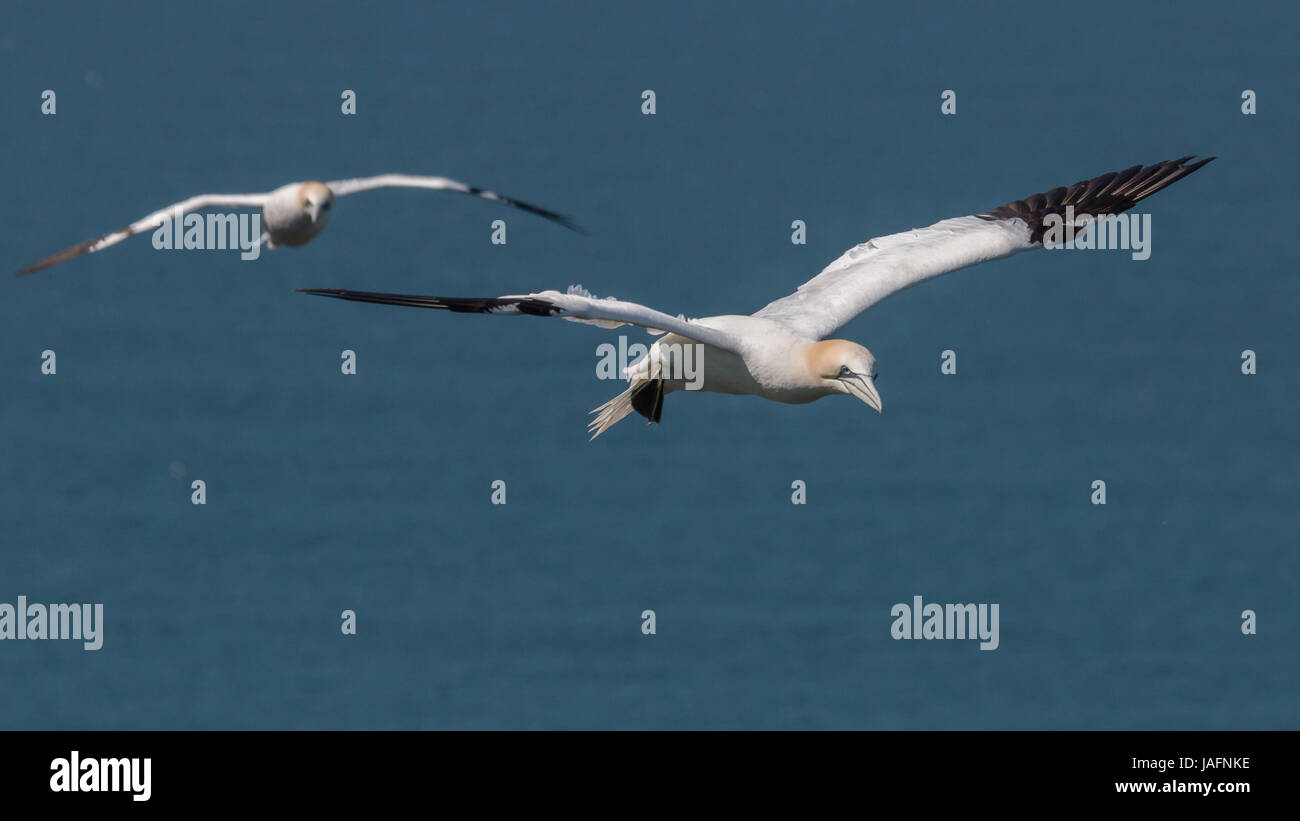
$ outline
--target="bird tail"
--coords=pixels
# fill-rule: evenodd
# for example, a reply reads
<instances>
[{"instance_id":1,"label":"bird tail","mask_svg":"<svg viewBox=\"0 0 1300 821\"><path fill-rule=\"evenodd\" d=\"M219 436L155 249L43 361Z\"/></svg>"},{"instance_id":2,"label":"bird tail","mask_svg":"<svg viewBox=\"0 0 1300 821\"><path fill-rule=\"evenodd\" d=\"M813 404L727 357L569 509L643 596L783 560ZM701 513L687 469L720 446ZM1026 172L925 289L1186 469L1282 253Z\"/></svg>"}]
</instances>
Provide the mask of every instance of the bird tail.
<instances>
[{"instance_id":1,"label":"bird tail","mask_svg":"<svg viewBox=\"0 0 1300 821\"><path fill-rule=\"evenodd\" d=\"M593 440L635 410L649 420L648 424L656 423L661 421L665 391L663 378L645 378L632 381L627 390L590 412L596 417L589 423L588 430Z\"/></svg>"}]
</instances>

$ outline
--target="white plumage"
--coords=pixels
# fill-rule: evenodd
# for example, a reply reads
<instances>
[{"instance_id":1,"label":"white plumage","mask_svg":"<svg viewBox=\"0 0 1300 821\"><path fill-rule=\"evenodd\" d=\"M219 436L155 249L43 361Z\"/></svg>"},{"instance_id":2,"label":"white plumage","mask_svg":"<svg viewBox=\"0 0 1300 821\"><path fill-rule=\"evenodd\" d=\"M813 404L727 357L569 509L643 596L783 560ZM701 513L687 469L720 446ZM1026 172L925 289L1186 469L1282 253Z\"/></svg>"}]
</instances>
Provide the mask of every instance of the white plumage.
<instances>
[{"instance_id":1,"label":"white plumage","mask_svg":"<svg viewBox=\"0 0 1300 821\"><path fill-rule=\"evenodd\" d=\"M201 210L245 208L261 209L264 234L261 246L270 249L280 246L300 246L314 238L323 230L329 219L335 198L379 188L403 187L455 192L491 200L541 216L575 230L581 230L572 220L558 213L519 201L488 190L470 186L448 178L397 174L384 174L371 177L341 180L325 183L314 181L290 183L266 193L232 194L201 194L159 209L123 228L64 249L16 272L18 276L30 274L76 257L100 251L134 235L158 229L167 220Z\"/></svg>"},{"instance_id":2,"label":"white plumage","mask_svg":"<svg viewBox=\"0 0 1300 821\"><path fill-rule=\"evenodd\" d=\"M875 238L850 249L790 295L775 300L752 315L726 315L692 319L670 315L633 302L597 298L576 285L564 293L553 290L488 298L459 298L405 295L333 289L303 289L308 293L347 300L448 310L457 312L549 316L610 328L631 324L666 334L652 344L647 355L627 369L628 389L595 410L589 429L595 438L634 410L656 423L661 417L664 395L687 388L687 380L666 369L675 346L700 344L703 357L701 391L750 395L787 403L806 403L828 395L848 394L882 412L882 401L873 381L877 375L875 358L867 348L847 340L823 339L854 317L894 293L931 278L979 263L1040 247L1044 218L1071 208L1096 214L1117 213L1201 167L1213 157L1188 166L1187 157L1149 166L1136 166L1033 196L978 215L946 219L931 226Z\"/></svg>"}]
</instances>

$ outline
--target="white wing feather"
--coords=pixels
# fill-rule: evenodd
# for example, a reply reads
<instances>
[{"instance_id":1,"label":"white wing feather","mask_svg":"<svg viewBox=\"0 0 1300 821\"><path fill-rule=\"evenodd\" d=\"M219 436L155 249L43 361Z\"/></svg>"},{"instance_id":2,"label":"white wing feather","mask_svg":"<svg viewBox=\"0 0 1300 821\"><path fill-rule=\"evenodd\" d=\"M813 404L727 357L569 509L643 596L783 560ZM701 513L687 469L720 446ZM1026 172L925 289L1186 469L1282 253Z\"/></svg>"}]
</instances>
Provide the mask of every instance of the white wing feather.
<instances>
[{"instance_id":1,"label":"white wing feather","mask_svg":"<svg viewBox=\"0 0 1300 821\"><path fill-rule=\"evenodd\" d=\"M852 320L855 316L894 293L938 275L1041 246L1030 242L1030 227L1021 219L987 220L973 215L945 220L925 228L875 238L852 248L791 294L767 305L753 315L782 322L808 338L820 339Z\"/></svg>"},{"instance_id":2,"label":"white wing feather","mask_svg":"<svg viewBox=\"0 0 1300 821\"><path fill-rule=\"evenodd\" d=\"M179 210L182 215L209 208L226 207L262 207L269 195L265 194L201 194L158 210L132 223L126 227L64 249L18 271L17 275L29 274L76 257L96 252L119 243L130 236L156 229Z\"/></svg>"},{"instance_id":3,"label":"white wing feather","mask_svg":"<svg viewBox=\"0 0 1300 821\"><path fill-rule=\"evenodd\" d=\"M468 194L474 191L470 186L448 178L429 176L420 176L390 173L363 178L354 178L327 182L326 184L337 198L362 191L388 187L421 188L435 190L450 190Z\"/></svg>"},{"instance_id":4,"label":"white wing feather","mask_svg":"<svg viewBox=\"0 0 1300 821\"><path fill-rule=\"evenodd\" d=\"M339 180L325 183L336 197L379 188L413 188L450 191L489 200L528 212L560 224L580 233L586 233L579 225L566 215L507 196L494 191L473 186L446 177L408 175L395 173L389 173L370 177Z\"/></svg>"},{"instance_id":5,"label":"white wing feather","mask_svg":"<svg viewBox=\"0 0 1300 821\"><path fill-rule=\"evenodd\" d=\"M554 305L559 311L554 315L568 320L610 329L626 325L634 325L648 329L652 334L673 333L686 338L739 354L743 339L708 325L706 320L695 320L672 316L637 303L619 300L611 297L598 298L583 289L571 287L569 293L546 291L510 298L539 299Z\"/></svg>"}]
</instances>

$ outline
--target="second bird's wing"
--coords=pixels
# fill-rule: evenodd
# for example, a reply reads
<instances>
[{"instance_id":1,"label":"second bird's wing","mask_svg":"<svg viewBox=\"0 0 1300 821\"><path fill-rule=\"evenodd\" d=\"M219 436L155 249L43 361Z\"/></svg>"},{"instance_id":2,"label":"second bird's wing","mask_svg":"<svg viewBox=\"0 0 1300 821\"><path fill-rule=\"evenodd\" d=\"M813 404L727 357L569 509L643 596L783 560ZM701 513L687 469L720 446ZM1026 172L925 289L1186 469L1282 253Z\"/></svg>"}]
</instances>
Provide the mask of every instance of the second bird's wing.
<instances>
[{"instance_id":1,"label":"second bird's wing","mask_svg":"<svg viewBox=\"0 0 1300 821\"><path fill-rule=\"evenodd\" d=\"M468 185L449 178L388 173L370 177L331 181L326 184L336 197L379 188L397 187L414 188L455 192L487 199L529 212L555 222L580 233L586 232L570 218L559 213L514 199L492 191Z\"/></svg>"},{"instance_id":2,"label":"second bird's wing","mask_svg":"<svg viewBox=\"0 0 1300 821\"><path fill-rule=\"evenodd\" d=\"M171 205L150 214L116 231L71 246L15 272L15 276L28 275L73 258L96 252L116 244L131 236L156 229L178 212L182 215L209 208L226 207L261 207L266 200L267 194L201 194Z\"/></svg>"}]
</instances>

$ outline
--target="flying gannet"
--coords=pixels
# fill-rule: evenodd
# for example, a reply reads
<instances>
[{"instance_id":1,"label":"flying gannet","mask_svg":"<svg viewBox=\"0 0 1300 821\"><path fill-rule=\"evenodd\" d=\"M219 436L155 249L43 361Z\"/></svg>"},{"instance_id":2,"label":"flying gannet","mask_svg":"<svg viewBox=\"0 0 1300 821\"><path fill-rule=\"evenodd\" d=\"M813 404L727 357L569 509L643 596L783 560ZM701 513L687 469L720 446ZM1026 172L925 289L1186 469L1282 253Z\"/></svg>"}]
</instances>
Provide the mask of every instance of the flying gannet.
<instances>
[{"instance_id":1,"label":"flying gannet","mask_svg":"<svg viewBox=\"0 0 1300 821\"><path fill-rule=\"evenodd\" d=\"M561 214L448 178L397 174L383 174L370 177L341 180L325 183L314 181L290 183L266 193L238 194L200 194L158 210L123 228L64 249L16 272L15 276L27 275L79 256L96 252L116 244L131 236L160 228L167 219L201 210L220 208L260 208L265 232L260 245L269 250L281 245L295 247L308 243L323 230L329 219L335 198L378 188L401 187L455 192L488 199L544 217L576 231L583 231L573 220Z\"/></svg>"},{"instance_id":2,"label":"flying gannet","mask_svg":"<svg viewBox=\"0 0 1300 821\"><path fill-rule=\"evenodd\" d=\"M825 337L886 297L929 278L1043 246L1044 222L1050 215L1076 214L1081 226L1089 216L1119 213L1207 164L1213 157L1189 165L1186 157L1147 166L1136 166L1022 199L983 213L944 220L928 227L875 238L852 248L795 291L750 315L727 315L690 319L675 317L632 302L596 298L580 287L484 298L418 296L333 289L298 289L306 293L356 301L474 313L556 317L611 329L630 323L666 335L649 347L649 352L626 369L629 389L594 410L589 429L593 439L634 410L654 423L661 420L664 396L687 386L666 367L672 356L658 349L695 343L703 346L701 390L732 394L750 394L785 403L805 403L836 394L853 395L880 413L883 403L873 381L878 375L874 354L858 343Z\"/></svg>"}]
</instances>

